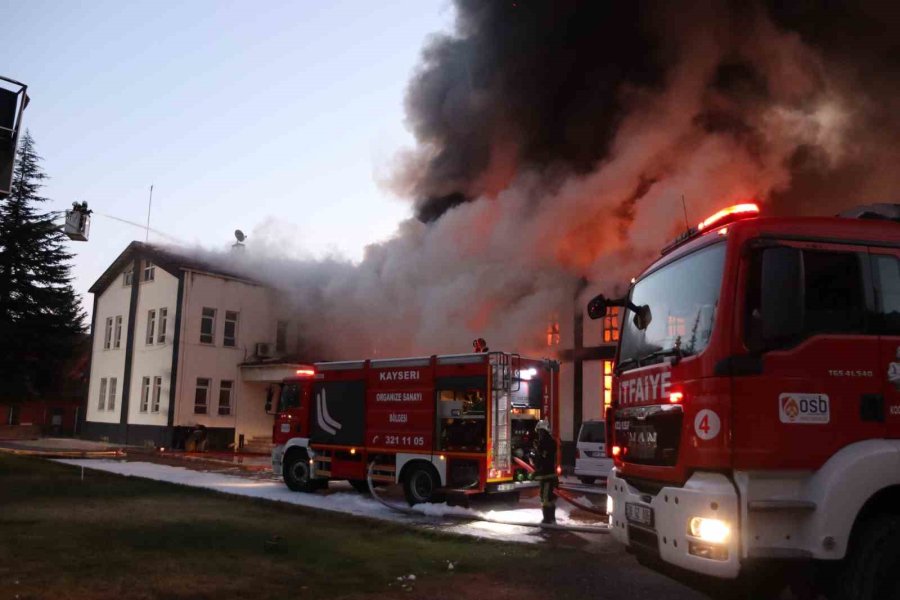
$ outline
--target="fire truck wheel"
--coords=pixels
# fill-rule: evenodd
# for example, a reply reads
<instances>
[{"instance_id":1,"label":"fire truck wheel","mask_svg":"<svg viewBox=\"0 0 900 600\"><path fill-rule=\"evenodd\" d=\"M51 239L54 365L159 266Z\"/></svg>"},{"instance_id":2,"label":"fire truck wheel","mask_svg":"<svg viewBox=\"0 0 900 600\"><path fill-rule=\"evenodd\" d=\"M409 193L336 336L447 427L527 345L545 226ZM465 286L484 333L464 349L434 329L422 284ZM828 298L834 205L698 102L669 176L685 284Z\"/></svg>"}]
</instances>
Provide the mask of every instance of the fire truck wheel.
<instances>
[{"instance_id":1,"label":"fire truck wheel","mask_svg":"<svg viewBox=\"0 0 900 600\"><path fill-rule=\"evenodd\" d=\"M836 598L843 600L869 600L893 598L900 598L900 579L896 576L900 568L900 515L878 515L860 526L859 535L854 535L845 561L843 577L838 578L840 588Z\"/></svg>"},{"instance_id":2,"label":"fire truck wheel","mask_svg":"<svg viewBox=\"0 0 900 600\"><path fill-rule=\"evenodd\" d=\"M319 488L318 481L311 478L310 467L308 458L305 452L294 451L288 454L285 458L283 464L283 477L286 485L293 491L312 492Z\"/></svg>"},{"instance_id":3,"label":"fire truck wheel","mask_svg":"<svg viewBox=\"0 0 900 600\"><path fill-rule=\"evenodd\" d=\"M587 485L591 485L595 483L596 479L595 477L579 477L579 479L583 484Z\"/></svg>"},{"instance_id":4,"label":"fire truck wheel","mask_svg":"<svg viewBox=\"0 0 900 600\"><path fill-rule=\"evenodd\" d=\"M436 490L438 486L438 479L434 469L430 464L413 464L406 471L403 481L404 491L407 502L412 505L431 502L434 498Z\"/></svg>"}]
</instances>

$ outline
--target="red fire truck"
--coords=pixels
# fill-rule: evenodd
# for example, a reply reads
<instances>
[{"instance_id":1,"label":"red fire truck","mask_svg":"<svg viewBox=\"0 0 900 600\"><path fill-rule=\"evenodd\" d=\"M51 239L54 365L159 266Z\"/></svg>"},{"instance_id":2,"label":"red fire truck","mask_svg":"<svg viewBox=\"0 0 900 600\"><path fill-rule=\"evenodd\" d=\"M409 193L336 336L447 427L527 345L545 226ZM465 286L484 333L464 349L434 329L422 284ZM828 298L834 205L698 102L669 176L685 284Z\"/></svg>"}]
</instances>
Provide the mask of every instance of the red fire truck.
<instances>
[{"instance_id":1,"label":"red fire truck","mask_svg":"<svg viewBox=\"0 0 900 600\"><path fill-rule=\"evenodd\" d=\"M367 491L370 464L373 482L402 484L409 504L433 501L450 489L466 494L499 492L513 493L532 484L517 474L514 458L523 456L530 447L538 419L548 419L554 431L558 431L558 362L524 358L514 354L493 352L426 357L317 363L314 369L302 369L283 383L274 425L272 467L292 490L310 492L325 486L332 479L347 479L360 491Z\"/></svg>"},{"instance_id":2,"label":"red fire truck","mask_svg":"<svg viewBox=\"0 0 900 600\"><path fill-rule=\"evenodd\" d=\"M634 281L626 298L611 301L599 295L587 307L591 318L600 318L611 304L625 307L615 370L614 397L607 419L609 451L615 462L608 481L608 509L613 536L649 564L669 565L721 578L762 579L750 573L802 573L803 580L824 582L840 598L900 598L900 391L900 206L886 205L852 213L854 218L763 218L753 203L723 210L685 233Z\"/></svg>"}]
</instances>

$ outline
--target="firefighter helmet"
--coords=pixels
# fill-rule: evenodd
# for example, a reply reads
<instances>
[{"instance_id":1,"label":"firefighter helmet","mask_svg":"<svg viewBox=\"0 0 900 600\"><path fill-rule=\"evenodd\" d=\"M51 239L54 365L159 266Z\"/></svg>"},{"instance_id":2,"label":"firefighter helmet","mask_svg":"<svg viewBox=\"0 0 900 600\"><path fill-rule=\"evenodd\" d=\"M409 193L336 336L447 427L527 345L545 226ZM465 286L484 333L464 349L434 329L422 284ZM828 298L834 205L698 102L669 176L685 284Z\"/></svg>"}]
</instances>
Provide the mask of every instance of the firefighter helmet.
<instances>
[{"instance_id":1,"label":"firefighter helmet","mask_svg":"<svg viewBox=\"0 0 900 600\"><path fill-rule=\"evenodd\" d=\"M550 425L548 420L542 419L537 422L535 427L535 431L543 430L547 432L547 433L551 433Z\"/></svg>"}]
</instances>

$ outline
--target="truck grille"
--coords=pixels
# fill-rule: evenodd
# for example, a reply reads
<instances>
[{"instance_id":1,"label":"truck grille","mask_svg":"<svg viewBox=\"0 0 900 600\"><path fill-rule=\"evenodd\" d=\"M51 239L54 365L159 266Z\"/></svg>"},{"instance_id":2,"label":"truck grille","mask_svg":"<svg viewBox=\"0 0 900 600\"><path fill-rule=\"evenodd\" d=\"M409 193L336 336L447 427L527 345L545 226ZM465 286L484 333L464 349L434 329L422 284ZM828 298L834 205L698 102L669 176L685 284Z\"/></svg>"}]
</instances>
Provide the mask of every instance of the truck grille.
<instances>
[{"instance_id":1,"label":"truck grille","mask_svg":"<svg viewBox=\"0 0 900 600\"><path fill-rule=\"evenodd\" d=\"M624 461L632 463L657 466L673 466L677 463L683 414L682 406L671 404L622 408L616 411L614 416L615 432L615 443L622 448L622 457Z\"/></svg>"}]
</instances>

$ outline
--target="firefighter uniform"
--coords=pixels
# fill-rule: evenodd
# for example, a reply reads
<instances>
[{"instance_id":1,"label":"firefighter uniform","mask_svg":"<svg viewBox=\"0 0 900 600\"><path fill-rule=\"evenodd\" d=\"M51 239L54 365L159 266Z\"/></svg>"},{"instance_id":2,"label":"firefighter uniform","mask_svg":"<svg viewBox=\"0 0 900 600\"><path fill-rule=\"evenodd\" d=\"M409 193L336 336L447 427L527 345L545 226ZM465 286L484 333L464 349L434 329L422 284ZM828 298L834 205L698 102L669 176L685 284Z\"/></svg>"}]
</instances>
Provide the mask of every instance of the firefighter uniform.
<instances>
[{"instance_id":1,"label":"firefighter uniform","mask_svg":"<svg viewBox=\"0 0 900 600\"><path fill-rule=\"evenodd\" d=\"M559 483L556 470L557 443L550 432L549 424L545 421L540 421L536 427L536 437L534 443L534 456L533 461L535 469L534 479L540 483L540 493L543 515L542 524L552 524L556 522L555 513L555 490Z\"/></svg>"}]
</instances>

